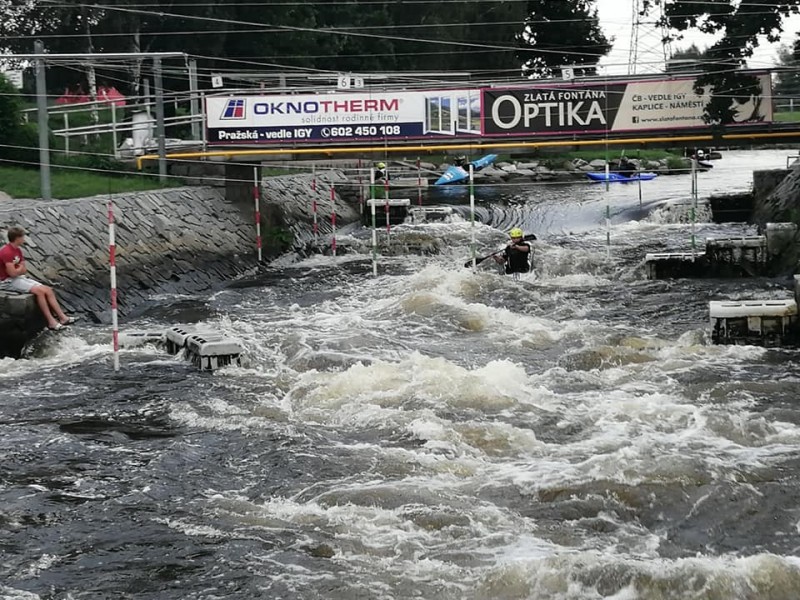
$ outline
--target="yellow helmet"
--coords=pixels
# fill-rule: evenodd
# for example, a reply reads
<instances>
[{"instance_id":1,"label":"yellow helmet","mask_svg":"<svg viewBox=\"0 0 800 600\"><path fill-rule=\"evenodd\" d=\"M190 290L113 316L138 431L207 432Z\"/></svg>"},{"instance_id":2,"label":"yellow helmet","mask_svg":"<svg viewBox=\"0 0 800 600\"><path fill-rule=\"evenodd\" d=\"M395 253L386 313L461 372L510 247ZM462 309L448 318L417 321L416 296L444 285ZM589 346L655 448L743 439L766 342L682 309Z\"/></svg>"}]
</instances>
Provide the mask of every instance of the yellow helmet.
<instances>
[{"instance_id":1,"label":"yellow helmet","mask_svg":"<svg viewBox=\"0 0 800 600\"><path fill-rule=\"evenodd\" d=\"M509 232L509 236L512 238L522 238L524 235L522 229L518 228L514 228Z\"/></svg>"},{"instance_id":2,"label":"yellow helmet","mask_svg":"<svg viewBox=\"0 0 800 600\"><path fill-rule=\"evenodd\" d=\"M376 164L377 168L382 169L386 168L386 164L382 162L380 162Z\"/></svg>"}]
</instances>

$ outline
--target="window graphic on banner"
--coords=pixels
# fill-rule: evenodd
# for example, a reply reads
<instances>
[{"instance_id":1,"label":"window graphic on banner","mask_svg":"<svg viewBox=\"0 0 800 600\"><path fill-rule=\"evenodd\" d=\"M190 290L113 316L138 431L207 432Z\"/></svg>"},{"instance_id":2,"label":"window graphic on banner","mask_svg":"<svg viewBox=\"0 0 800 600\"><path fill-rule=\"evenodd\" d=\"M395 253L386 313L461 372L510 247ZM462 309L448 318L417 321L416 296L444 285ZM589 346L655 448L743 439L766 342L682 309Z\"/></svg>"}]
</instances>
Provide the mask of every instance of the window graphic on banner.
<instances>
[{"instance_id":1,"label":"window graphic on banner","mask_svg":"<svg viewBox=\"0 0 800 600\"><path fill-rule=\"evenodd\" d=\"M206 101L208 140L211 144L327 141L338 142L378 139L402 139L480 136L480 90L471 90L437 90L428 92L366 93L343 93L315 95L208 97Z\"/></svg>"},{"instance_id":2,"label":"window graphic on banner","mask_svg":"<svg viewBox=\"0 0 800 600\"><path fill-rule=\"evenodd\" d=\"M693 89L694 79L676 79L587 84L566 84L500 89L484 89L482 98L485 118L484 135L527 135L589 132L594 133L677 129L708 126L703 119L703 111L710 98L709 92L699 96ZM735 115L733 125L772 121L771 82L768 74L758 74L761 93L737 98L733 93L731 103Z\"/></svg>"}]
</instances>

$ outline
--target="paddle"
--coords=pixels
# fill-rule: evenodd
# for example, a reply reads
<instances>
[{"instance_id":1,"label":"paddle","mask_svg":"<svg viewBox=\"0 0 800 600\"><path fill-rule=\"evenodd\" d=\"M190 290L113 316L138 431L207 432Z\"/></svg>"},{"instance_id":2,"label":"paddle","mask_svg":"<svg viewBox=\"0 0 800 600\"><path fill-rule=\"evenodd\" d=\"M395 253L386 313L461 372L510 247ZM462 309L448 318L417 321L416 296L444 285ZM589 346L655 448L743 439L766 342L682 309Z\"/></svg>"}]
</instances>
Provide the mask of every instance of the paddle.
<instances>
[{"instance_id":1,"label":"paddle","mask_svg":"<svg viewBox=\"0 0 800 600\"><path fill-rule=\"evenodd\" d=\"M501 253L505 251L506 247L482 257L477 257L475 260L475 266L481 263L487 259ZM529 234L522 238L525 242L538 240L534 234ZM471 267L473 263L471 259L465 263L463 267Z\"/></svg>"}]
</instances>

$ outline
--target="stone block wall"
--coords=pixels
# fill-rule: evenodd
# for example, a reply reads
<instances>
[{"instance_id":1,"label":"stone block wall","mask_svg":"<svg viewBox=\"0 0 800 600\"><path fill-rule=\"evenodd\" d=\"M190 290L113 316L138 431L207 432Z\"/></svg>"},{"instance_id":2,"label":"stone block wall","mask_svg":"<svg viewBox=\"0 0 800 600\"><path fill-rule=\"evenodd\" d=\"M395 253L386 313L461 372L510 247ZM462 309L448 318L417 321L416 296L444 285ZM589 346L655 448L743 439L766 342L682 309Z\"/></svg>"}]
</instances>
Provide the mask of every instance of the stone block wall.
<instances>
[{"instance_id":1,"label":"stone block wall","mask_svg":"<svg viewBox=\"0 0 800 600\"><path fill-rule=\"evenodd\" d=\"M318 230L321 236L327 236L332 232L331 215L335 208L337 227L358 221L360 216L353 183L341 171L323 171L314 176L308 173L267 178L263 180L262 209L263 216L270 216L274 221L265 223L267 227L274 226L283 227L292 233L292 247L302 248L313 239L313 207L316 200ZM334 202L331 201L331 190L332 186L334 190Z\"/></svg>"},{"instance_id":2,"label":"stone block wall","mask_svg":"<svg viewBox=\"0 0 800 600\"><path fill-rule=\"evenodd\" d=\"M166 293L196 294L255 270L257 264L252 165L231 165L225 175L240 185L217 187L193 187L50 202L8 199L0 205L0 243L6 243L6 228L20 224L28 233L24 252L30 276L54 287L66 312L88 314L94 321L105 322L110 318L108 211L109 200L113 201L116 226L117 288L120 315L133 314L150 304L154 295ZM307 174L270 178L262 181L262 233L265 259L291 246L300 249L311 237L312 199L318 200L319 231L323 235L331 230L329 211L335 205L339 225L358 221L358 211L336 192L331 203L330 186L348 182L343 173L331 171L316 176L316 191L312 190L312 176ZM18 342L30 339L46 325L30 295L0 294L0 355L19 355L7 348L21 348ZM293 239L270 239L290 235Z\"/></svg>"},{"instance_id":3,"label":"stone block wall","mask_svg":"<svg viewBox=\"0 0 800 600\"><path fill-rule=\"evenodd\" d=\"M0 227L4 236L6 227L19 224L28 231L27 245L23 248L31 277L54 285L67 311L88 313L103 321L109 308L109 272L108 201L113 200L116 224L116 251L120 313L125 314L142 305L152 294L162 292L191 293L207 288L214 282L223 281L244 273L255 265L255 230L239 207L225 200L223 191L211 188L179 188L168 190L61 201L14 200L0 207Z\"/></svg>"},{"instance_id":4,"label":"stone block wall","mask_svg":"<svg viewBox=\"0 0 800 600\"><path fill-rule=\"evenodd\" d=\"M800 163L790 169L780 169L753 171L753 185L754 207L752 218L753 222L763 227L767 222L778 222L791 221L791 214L800 212Z\"/></svg>"}]
</instances>

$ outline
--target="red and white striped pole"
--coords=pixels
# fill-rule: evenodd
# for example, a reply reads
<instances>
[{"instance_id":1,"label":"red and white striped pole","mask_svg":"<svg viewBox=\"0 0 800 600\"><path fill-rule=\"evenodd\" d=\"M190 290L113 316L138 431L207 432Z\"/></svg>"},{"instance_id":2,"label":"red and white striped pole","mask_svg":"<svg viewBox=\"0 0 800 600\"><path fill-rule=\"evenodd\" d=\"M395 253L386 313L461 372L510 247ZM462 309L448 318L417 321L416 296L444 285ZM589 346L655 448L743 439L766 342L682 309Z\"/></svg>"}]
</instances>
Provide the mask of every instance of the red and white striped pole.
<instances>
[{"instance_id":1,"label":"red and white striped pole","mask_svg":"<svg viewBox=\"0 0 800 600\"><path fill-rule=\"evenodd\" d=\"M421 168L421 164L419 156L417 160L418 184L418 206L422 206L422 187Z\"/></svg>"},{"instance_id":2,"label":"red and white striped pole","mask_svg":"<svg viewBox=\"0 0 800 600\"><path fill-rule=\"evenodd\" d=\"M117 291L116 264L116 253L115 230L114 211L113 200L109 197L108 206L109 253L110 277L110 289L113 351L113 359L114 371L119 371L120 367L119 354L119 339L118 316Z\"/></svg>"},{"instance_id":3,"label":"red and white striped pole","mask_svg":"<svg viewBox=\"0 0 800 600\"><path fill-rule=\"evenodd\" d=\"M314 164L312 167L312 196L313 232L315 247L318 243L318 235L319 231L318 224L318 210L316 198L317 191L316 174L316 168Z\"/></svg>"},{"instance_id":4,"label":"red and white striped pole","mask_svg":"<svg viewBox=\"0 0 800 600\"><path fill-rule=\"evenodd\" d=\"M256 231L256 238L257 258L259 265L262 261L262 245L261 226L260 203L260 184L258 174L258 168L257 165L254 169L254 173L253 177L254 183L253 187Z\"/></svg>"},{"instance_id":5,"label":"red and white striped pole","mask_svg":"<svg viewBox=\"0 0 800 600\"><path fill-rule=\"evenodd\" d=\"M336 237L336 216L335 193L335 186L333 182L331 182L330 194L331 206L331 216L332 238L331 246L332 248L332 254L335 258L337 252Z\"/></svg>"}]
</instances>

